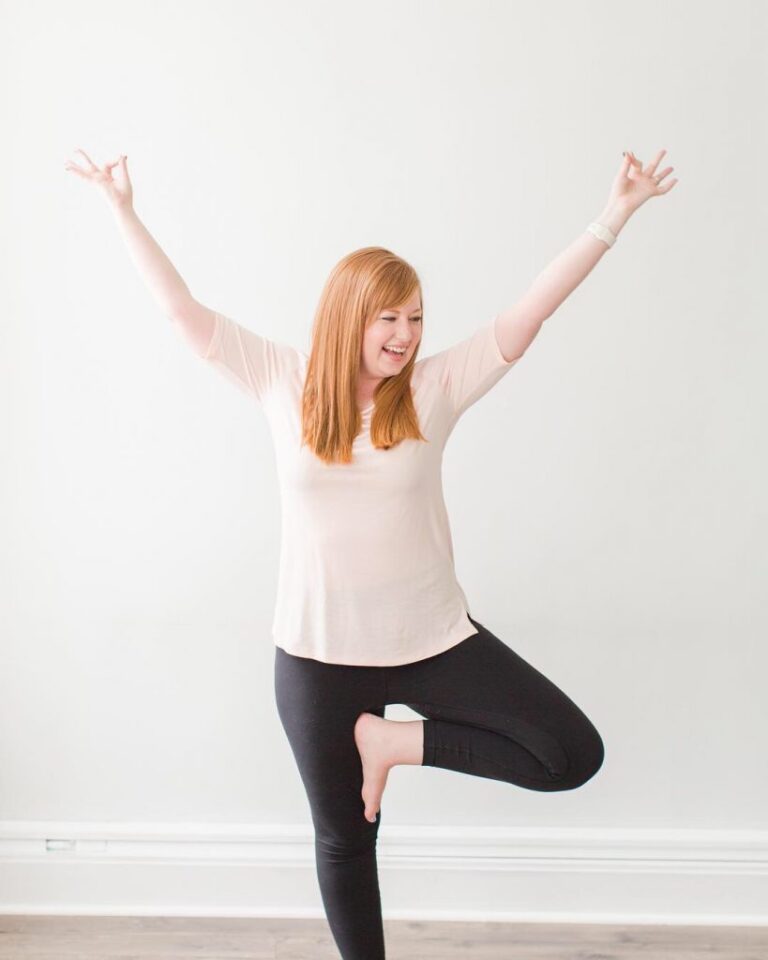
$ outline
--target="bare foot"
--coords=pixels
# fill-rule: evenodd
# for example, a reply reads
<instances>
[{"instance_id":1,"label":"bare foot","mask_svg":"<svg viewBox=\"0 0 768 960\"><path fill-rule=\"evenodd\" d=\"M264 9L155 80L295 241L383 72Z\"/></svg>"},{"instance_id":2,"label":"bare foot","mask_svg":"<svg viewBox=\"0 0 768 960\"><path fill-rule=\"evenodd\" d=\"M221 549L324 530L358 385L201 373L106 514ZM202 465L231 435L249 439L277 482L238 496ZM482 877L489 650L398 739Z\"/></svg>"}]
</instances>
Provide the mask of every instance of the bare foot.
<instances>
[{"instance_id":1,"label":"bare foot","mask_svg":"<svg viewBox=\"0 0 768 960\"><path fill-rule=\"evenodd\" d=\"M362 797L364 802L364 816L371 822L375 822L376 815L379 810L389 771L394 764L388 727L394 722L365 711L357 719L354 729L354 737L362 761L363 773Z\"/></svg>"}]
</instances>

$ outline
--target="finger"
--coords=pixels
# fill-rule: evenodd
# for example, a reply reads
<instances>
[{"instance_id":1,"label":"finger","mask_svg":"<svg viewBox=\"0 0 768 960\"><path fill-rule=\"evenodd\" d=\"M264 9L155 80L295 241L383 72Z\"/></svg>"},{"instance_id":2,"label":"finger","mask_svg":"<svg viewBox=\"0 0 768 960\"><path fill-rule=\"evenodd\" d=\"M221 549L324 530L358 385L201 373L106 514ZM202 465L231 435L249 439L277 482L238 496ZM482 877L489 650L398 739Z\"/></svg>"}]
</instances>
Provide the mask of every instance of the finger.
<instances>
[{"instance_id":1,"label":"finger","mask_svg":"<svg viewBox=\"0 0 768 960\"><path fill-rule=\"evenodd\" d=\"M672 171L675 168L671 166L666 168L659 174L654 177L657 182L658 183Z\"/></svg>"},{"instance_id":2,"label":"finger","mask_svg":"<svg viewBox=\"0 0 768 960\"><path fill-rule=\"evenodd\" d=\"M657 154L655 158L650 165L647 172L653 174L660 161L667 151L665 149L661 149Z\"/></svg>"},{"instance_id":3,"label":"finger","mask_svg":"<svg viewBox=\"0 0 768 960\"><path fill-rule=\"evenodd\" d=\"M126 163L125 162L127 159L126 155L121 155L114 161L106 165L106 169L110 170L114 167L119 166L127 173L125 170Z\"/></svg>"},{"instance_id":4,"label":"finger","mask_svg":"<svg viewBox=\"0 0 768 960\"><path fill-rule=\"evenodd\" d=\"M631 160L629 155L626 151L623 155L623 160L622 165L620 169L620 176L626 176L628 170L631 162Z\"/></svg>"},{"instance_id":5,"label":"finger","mask_svg":"<svg viewBox=\"0 0 768 960\"><path fill-rule=\"evenodd\" d=\"M90 176L90 171L87 170L74 161L70 160L67 160L65 166L78 172L86 176Z\"/></svg>"},{"instance_id":6,"label":"finger","mask_svg":"<svg viewBox=\"0 0 768 960\"><path fill-rule=\"evenodd\" d=\"M677 183L679 179L675 178L662 188L660 189L659 194L667 194Z\"/></svg>"},{"instance_id":7,"label":"finger","mask_svg":"<svg viewBox=\"0 0 768 960\"><path fill-rule=\"evenodd\" d=\"M91 176L89 172L83 170L75 164L70 162L70 163L65 164L65 169L70 171L85 179L91 179Z\"/></svg>"},{"instance_id":8,"label":"finger","mask_svg":"<svg viewBox=\"0 0 768 960\"><path fill-rule=\"evenodd\" d=\"M98 168L83 150L78 147L75 152L78 152L82 154L90 165L93 170L97 170Z\"/></svg>"}]
</instances>

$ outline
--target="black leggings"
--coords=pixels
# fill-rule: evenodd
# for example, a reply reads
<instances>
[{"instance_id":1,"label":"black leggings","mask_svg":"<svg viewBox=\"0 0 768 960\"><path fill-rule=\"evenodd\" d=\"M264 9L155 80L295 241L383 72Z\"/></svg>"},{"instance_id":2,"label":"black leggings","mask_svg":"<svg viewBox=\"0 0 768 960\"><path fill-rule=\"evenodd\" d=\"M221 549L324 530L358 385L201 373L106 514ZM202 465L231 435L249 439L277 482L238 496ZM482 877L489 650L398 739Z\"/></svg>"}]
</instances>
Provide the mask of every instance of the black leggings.
<instances>
[{"instance_id":1,"label":"black leggings","mask_svg":"<svg viewBox=\"0 0 768 960\"><path fill-rule=\"evenodd\" d=\"M598 772L604 757L603 742L594 725L565 693L472 617L468 618L479 631L442 653L408 664L381 667L332 664L289 654L276 645L274 682L277 707L307 794L314 826L317 879L330 928L343 960L383 960L385 949L375 847L382 811L373 824L364 817L362 764L354 738L354 724L362 711L384 716L386 704L401 703L425 717L423 764L504 782L539 791L566 791L581 786Z\"/></svg>"}]
</instances>

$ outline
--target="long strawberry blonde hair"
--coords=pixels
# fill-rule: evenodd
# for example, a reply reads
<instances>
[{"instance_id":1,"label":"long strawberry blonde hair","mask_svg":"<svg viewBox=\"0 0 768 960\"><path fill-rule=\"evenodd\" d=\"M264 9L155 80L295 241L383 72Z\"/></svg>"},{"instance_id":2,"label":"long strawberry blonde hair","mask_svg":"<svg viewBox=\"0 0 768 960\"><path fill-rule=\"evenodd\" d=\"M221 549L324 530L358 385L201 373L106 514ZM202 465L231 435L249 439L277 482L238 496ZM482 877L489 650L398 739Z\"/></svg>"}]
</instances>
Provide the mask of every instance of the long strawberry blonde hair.
<instances>
[{"instance_id":1,"label":"long strawberry blonde hair","mask_svg":"<svg viewBox=\"0 0 768 960\"><path fill-rule=\"evenodd\" d=\"M415 270L403 259L385 248L372 246L359 249L347 255L334 266L323 288L312 325L311 346L302 399L302 441L326 464L351 462L353 441L361 430L362 419L357 400L357 389L364 332L382 310L405 303L416 291L421 297L421 285ZM383 379L373 392L374 406L371 421L371 439L374 447L387 450L405 439L426 440L420 430L411 392L411 377L421 340L404 367L398 374Z\"/></svg>"}]
</instances>

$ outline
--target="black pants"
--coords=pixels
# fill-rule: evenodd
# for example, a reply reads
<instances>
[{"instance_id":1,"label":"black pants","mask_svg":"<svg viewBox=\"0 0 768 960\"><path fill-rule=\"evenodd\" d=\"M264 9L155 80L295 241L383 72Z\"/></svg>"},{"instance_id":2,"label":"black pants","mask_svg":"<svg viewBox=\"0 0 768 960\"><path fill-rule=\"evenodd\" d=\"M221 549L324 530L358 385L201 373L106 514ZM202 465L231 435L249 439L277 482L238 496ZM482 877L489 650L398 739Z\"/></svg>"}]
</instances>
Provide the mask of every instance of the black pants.
<instances>
[{"instance_id":1,"label":"black pants","mask_svg":"<svg viewBox=\"0 0 768 960\"><path fill-rule=\"evenodd\" d=\"M384 705L401 702L424 717L424 764L542 791L563 791L581 786L599 770L605 753L599 733L584 713L555 685L477 621L469 617L479 631L441 654L407 664L384 667L331 664L292 655L275 646L275 694L279 715L294 754L309 802L314 826L317 876L325 911L334 938L344 960L383 960L385 952L376 852L381 810L374 824L364 818L362 765L354 738L354 724L362 711L384 716Z\"/></svg>"}]
</instances>

